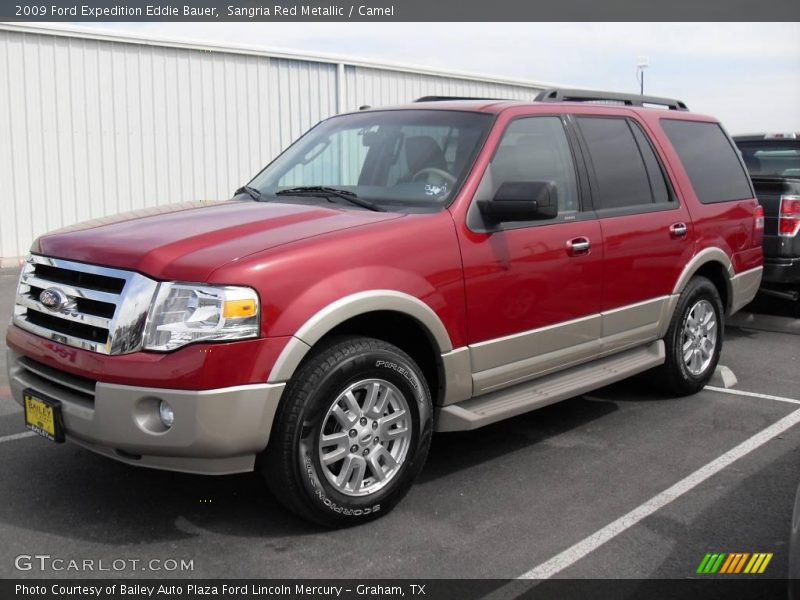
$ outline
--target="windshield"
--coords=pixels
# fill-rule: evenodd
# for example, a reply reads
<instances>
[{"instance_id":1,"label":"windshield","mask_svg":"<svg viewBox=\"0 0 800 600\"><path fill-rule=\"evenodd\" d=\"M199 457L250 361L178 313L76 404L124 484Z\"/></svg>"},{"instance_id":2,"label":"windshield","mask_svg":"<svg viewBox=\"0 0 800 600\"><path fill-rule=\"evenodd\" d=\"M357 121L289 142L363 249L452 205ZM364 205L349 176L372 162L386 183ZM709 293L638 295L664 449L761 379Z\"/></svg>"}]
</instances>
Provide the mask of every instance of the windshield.
<instances>
[{"instance_id":1,"label":"windshield","mask_svg":"<svg viewBox=\"0 0 800 600\"><path fill-rule=\"evenodd\" d=\"M438 110L391 110L348 114L326 120L307 133L253 179L248 186L264 197L289 194L302 197L302 187L329 188L356 194L357 198L385 207L391 204L393 208L436 207L446 205L452 200L471 166L491 125L492 114ZM332 195L309 192L311 198L337 200Z\"/></svg>"},{"instance_id":2,"label":"windshield","mask_svg":"<svg viewBox=\"0 0 800 600\"><path fill-rule=\"evenodd\" d=\"M772 142L755 142L739 143L738 145L750 175L754 177L759 176L787 177L796 178L800 177L800 143Z\"/></svg>"}]
</instances>

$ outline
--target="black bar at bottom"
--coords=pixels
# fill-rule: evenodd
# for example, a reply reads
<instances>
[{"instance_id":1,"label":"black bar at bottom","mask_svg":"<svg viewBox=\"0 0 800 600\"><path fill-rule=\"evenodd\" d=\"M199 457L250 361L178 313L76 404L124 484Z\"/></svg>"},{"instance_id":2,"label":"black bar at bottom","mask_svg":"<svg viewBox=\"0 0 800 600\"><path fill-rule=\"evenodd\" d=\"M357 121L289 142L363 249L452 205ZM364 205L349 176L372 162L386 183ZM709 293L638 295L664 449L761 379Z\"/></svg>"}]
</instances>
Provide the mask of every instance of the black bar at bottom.
<instances>
[{"instance_id":1,"label":"black bar at bottom","mask_svg":"<svg viewBox=\"0 0 800 600\"><path fill-rule=\"evenodd\" d=\"M726 577L711 576L679 580L556 579L540 581L486 579L468 580L443 579L431 580L422 579L382 580L358 579L336 580L294 580L222 579L210 580L164 579L160 580L106 579L12 579L0 580L0 596L3 600L33 598L40 600L75 600L89 598L104 600L162 599L185 600L201 599L258 600L280 599L285 600L337 599L348 600L416 598L427 600L451 599L466 600L510 600L516 598L535 600L668 600L787 600L790 581L732 574Z\"/></svg>"}]
</instances>

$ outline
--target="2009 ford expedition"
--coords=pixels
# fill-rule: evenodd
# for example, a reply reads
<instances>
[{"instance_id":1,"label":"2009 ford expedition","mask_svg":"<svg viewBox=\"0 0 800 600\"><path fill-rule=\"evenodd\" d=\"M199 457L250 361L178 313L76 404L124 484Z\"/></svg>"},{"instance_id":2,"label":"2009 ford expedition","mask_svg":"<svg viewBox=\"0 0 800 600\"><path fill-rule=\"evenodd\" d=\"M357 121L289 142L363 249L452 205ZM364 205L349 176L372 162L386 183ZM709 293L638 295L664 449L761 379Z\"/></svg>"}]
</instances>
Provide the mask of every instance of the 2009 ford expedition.
<instances>
[{"instance_id":1,"label":"2009 ford expedition","mask_svg":"<svg viewBox=\"0 0 800 600\"><path fill-rule=\"evenodd\" d=\"M678 100L552 89L531 102L434 98L404 106L335 116L318 124L226 202L174 205L77 226L38 238L23 269L7 343L12 394L24 406L27 426L53 441L67 440L129 464L196 473L221 474L258 469L286 508L319 523L335 527L383 515L401 499L423 467L433 432L475 429L651 369L676 394L689 395L705 386L720 356L724 318L752 300L761 281L763 215L734 144L715 120L688 112Z\"/></svg>"}]
</instances>

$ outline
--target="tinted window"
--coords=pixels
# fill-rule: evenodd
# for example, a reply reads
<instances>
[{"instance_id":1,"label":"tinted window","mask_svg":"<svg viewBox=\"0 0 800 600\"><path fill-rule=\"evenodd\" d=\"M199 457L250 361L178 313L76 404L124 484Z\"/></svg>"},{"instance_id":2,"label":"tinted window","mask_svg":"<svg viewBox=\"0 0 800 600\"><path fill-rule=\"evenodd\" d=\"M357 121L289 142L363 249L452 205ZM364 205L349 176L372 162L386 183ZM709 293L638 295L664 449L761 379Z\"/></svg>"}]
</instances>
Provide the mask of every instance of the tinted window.
<instances>
[{"instance_id":1,"label":"tinted window","mask_svg":"<svg viewBox=\"0 0 800 600\"><path fill-rule=\"evenodd\" d=\"M679 156L688 175L698 199L704 203L710 203L744 199L753 197L748 178L730 140L718 124L702 122L662 119L662 126Z\"/></svg>"},{"instance_id":2,"label":"tinted window","mask_svg":"<svg viewBox=\"0 0 800 600\"><path fill-rule=\"evenodd\" d=\"M663 170L649 141L642 130L637 124L629 122L645 163L654 203L663 203L670 202L672 199Z\"/></svg>"},{"instance_id":3,"label":"tinted window","mask_svg":"<svg viewBox=\"0 0 800 600\"><path fill-rule=\"evenodd\" d=\"M597 209L616 208L652 204L653 200L650 181L640 149L626 120L617 118L593 118L582 117L577 119L589 152L598 189L594 196Z\"/></svg>"},{"instance_id":4,"label":"tinted window","mask_svg":"<svg viewBox=\"0 0 800 600\"><path fill-rule=\"evenodd\" d=\"M579 210L578 189L574 164L563 124L559 117L532 117L515 120L507 128L481 184L480 196L492 199L502 183L513 182L548 181L556 185L559 212Z\"/></svg>"}]
</instances>

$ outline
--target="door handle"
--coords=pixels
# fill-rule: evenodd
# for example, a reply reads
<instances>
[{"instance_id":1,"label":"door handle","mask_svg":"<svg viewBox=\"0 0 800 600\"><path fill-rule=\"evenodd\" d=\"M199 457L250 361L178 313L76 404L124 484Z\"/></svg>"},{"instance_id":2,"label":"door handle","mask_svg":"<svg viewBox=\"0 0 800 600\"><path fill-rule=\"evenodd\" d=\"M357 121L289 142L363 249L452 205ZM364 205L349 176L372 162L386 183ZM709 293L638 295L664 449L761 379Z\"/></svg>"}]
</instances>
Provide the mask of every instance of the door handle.
<instances>
[{"instance_id":1,"label":"door handle","mask_svg":"<svg viewBox=\"0 0 800 600\"><path fill-rule=\"evenodd\" d=\"M676 238L681 238L686 236L688 231L687 225L682 222L672 224L669 228L669 230L671 237Z\"/></svg>"},{"instance_id":2,"label":"door handle","mask_svg":"<svg viewBox=\"0 0 800 600\"><path fill-rule=\"evenodd\" d=\"M566 249L569 256L580 256L589 254L591 246L590 240L586 237L581 236L572 239L566 242Z\"/></svg>"}]
</instances>

